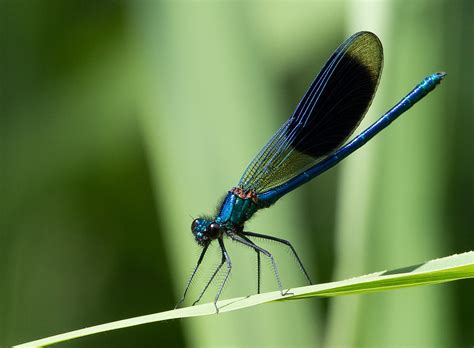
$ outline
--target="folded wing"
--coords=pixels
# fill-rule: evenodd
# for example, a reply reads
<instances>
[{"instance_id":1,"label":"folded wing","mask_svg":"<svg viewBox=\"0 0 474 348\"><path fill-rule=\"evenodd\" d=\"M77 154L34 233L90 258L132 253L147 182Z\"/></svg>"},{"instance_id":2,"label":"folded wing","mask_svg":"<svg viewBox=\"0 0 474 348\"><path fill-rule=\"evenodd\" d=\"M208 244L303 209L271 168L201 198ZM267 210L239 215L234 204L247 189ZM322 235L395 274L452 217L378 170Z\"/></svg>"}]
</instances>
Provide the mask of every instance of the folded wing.
<instances>
[{"instance_id":1,"label":"folded wing","mask_svg":"<svg viewBox=\"0 0 474 348\"><path fill-rule=\"evenodd\" d=\"M383 51L381 43L375 34L368 32L359 32L350 37L335 51L311 85L301 100L293 114L282 126L251 162L245 171L239 183L240 188L261 193L280 185L312 166L344 144L359 124L371 103L379 82L383 63Z\"/></svg>"}]
</instances>

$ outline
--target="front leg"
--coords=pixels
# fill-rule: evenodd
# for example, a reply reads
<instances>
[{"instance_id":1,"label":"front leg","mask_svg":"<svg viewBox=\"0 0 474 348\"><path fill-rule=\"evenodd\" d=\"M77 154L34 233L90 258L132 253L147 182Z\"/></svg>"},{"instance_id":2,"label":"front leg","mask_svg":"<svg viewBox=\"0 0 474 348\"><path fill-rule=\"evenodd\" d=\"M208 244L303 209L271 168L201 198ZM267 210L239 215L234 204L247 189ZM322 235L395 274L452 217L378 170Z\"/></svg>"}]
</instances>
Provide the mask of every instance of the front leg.
<instances>
[{"instance_id":1,"label":"front leg","mask_svg":"<svg viewBox=\"0 0 474 348\"><path fill-rule=\"evenodd\" d=\"M209 244L208 244L206 245L205 245L202 251L195 267L186 285L184 293L182 297L178 302L175 307L175 309L183 302L185 298L189 288L196 273L204 257L209 246Z\"/></svg>"},{"instance_id":2,"label":"front leg","mask_svg":"<svg viewBox=\"0 0 474 348\"><path fill-rule=\"evenodd\" d=\"M197 304L202 298L208 288L213 281L216 275L217 275L225 261L225 257L223 251L221 261L220 263L216 269L213 273L211 277L204 288L201 292L198 298L194 301L193 306Z\"/></svg>"}]
</instances>

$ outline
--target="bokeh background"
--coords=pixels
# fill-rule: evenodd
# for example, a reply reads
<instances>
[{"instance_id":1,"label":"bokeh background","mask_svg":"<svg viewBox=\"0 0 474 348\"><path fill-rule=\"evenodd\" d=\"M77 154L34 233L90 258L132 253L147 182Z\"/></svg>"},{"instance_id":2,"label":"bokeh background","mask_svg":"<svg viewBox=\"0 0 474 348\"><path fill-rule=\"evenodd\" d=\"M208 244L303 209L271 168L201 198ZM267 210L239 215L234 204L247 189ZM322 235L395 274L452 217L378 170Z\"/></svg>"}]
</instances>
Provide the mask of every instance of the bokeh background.
<instances>
[{"instance_id":1,"label":"bokeh background","mask_svg":"<svg viewBox=\"0 0 474 348\"><path fill-rule=\"evenodd\" d=\"M372 30L381 38L385 52L384 70L376 98L360 130L386 111L428 74L445 70L449 74L442 84L392 126L343 163L254 217L247 229L291 239L316 283L326 282L382 270L402 267L473 249L472 212L474 192L473 119L473 0L254 2L65 1L0 1L1 164L0 289L0 347L7 346L88 326L171 309L179 298L200 251L189 232L192 216L213 213L218 200L237 183L247 163L289 115L324 62L343 40L358 30ZM474 343L473 281L460 282L376 294L266 305L217 316L165 322L106 333L58 345L66 347L229 347L350 346L395 347L405 345L425 347L470 346ZM256 292L255 253L228 243L235 270L223 297L247 295ZM262 244L276 254L286 286L305 285L292 258L273 243ZM190 304L220 258L213 249L185 304ZM264 290L277 289L269 265L265 263ZM211 301L217 289L213 286L203 301Z\"/></svg>"}]
</instances>

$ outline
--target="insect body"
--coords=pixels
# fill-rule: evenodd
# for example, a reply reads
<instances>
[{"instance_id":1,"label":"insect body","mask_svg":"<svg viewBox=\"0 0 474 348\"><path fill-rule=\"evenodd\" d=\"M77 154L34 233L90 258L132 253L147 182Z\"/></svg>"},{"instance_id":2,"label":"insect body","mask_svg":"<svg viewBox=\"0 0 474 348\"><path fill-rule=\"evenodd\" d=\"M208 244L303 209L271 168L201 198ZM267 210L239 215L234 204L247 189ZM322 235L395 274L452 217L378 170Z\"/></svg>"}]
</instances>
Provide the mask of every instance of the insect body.
<instances>
[{"instance_id":1,"label":"insect body","mask_svg":"<svg viewBox=\"0 0 474 348\"><path fill-rule=\"evenodd\" d=\"M245 171L238 185L228 192L216 216L211 218L197 218L192 223L191 230L196 241L203 249L193 272L186 286L184 294L178 305L182 302L211 242L217 239L221 252L221 261L195 303L199 301L225 263L226 267L225 276L219 287L214 303L218 312L217 302L230 273L232 264L224 244L224 238L229 238L256 251L257 259L257 291L260 292L261 256L269 258L281 293L285 294L274 258L268 251L258 246L252 241L253 237L276 241L287 246L295 256L298 263L307 280L311 285L311 280L294 248L289 241L275 237L244 230L245 223L260 209L269 207L286 194L331 168L363 145L436 87L444 77L446 73L436 73L428 76L398 103L369 127L345 145L345 143L361 121L371 103L379 82L383 63L382 45L375 34L368 32L360 32L353 35L340 45L329 59L304 95L293 114L279 129L251 162Z\"/></svg>"}]
</instances>

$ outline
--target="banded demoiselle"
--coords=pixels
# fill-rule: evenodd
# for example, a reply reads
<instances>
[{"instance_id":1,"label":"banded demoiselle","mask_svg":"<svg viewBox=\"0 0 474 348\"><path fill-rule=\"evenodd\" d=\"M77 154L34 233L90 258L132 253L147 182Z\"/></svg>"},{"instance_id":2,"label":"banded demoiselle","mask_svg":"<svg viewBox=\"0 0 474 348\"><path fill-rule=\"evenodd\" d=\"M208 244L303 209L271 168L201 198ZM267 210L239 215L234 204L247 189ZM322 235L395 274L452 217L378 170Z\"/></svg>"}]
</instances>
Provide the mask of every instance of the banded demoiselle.
<instances>
[{"instance_id":1,"label":"banded demoiselle","mask_svg":"<svg viewBox=\"0 0 474 348\"><path fill-rule=\"evenodd\" d=\"M383 62L383 51L381 42L376 35L370 32L358 32L350 37L339 46L326 63L301 100L293 114L277 131L249 164L242 176L238 185L229 190L215 217L201 217L193 220L191 230L196 242L203 248L193 272L187 283L183 296L177 306L184 300L190 285L212 241L217 239L221 252L221 262L215 270L194 304L200 300L225 263L226 266L225 276L221 282L214 300L214 304L218 313L217 302L231 271L232 263L224 244L224 238L229 238L256 251L257 260L257 292L260 293L261 270L260 260L261 255L270 259L271 263L281 295L285 295L275 260L271 253L253 242L252 237L270 240L283 244L292 252L308 283L312 284L311 280L292 244L288 240L244 230L244 225L258 210L270 207L281 197L331 168L367 142L373 137L435 88L446 75L442 71L428 76L423 80L397 104L347 144L347 140L360 123L371 103L380 79Z\"/></svg>"}]
</instances>

